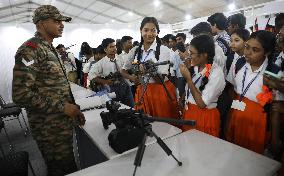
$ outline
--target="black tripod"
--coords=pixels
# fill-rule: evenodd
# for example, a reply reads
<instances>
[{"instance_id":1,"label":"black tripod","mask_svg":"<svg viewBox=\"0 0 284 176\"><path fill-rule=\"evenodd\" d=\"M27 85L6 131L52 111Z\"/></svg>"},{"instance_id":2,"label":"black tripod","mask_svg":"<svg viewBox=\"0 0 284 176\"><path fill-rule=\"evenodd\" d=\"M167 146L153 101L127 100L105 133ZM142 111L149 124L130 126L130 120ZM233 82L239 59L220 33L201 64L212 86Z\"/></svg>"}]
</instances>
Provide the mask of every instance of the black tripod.
<instances>
[{"instance_id":1,"label":"black tripod","mask_svg":"<svg viewBox=\"0 0 284 176\"><path fill-rule=\"evenodd\" d=\"M141 113L141 117L140 115L142 121L141 125L141 129L144 131L144 135L141 143L138 148L134 162L135 167L133 175L134 176L136 175L137 167L140 167L142 161L146 146L145 143L148 136L151 137L155 137L160 147L165 151L168 156L172 156L179 166L182 166L182 162L180 161L173 155L171 150L156 133L153 132L152 127L150 124L145 124L144 120L155 121L157 121L171 123L173 122L177 124L194 125L195 125L195 121L176 120L174 119L163 119L144 116Z\"/></svg>"},{"instance_id":2,"label":"black tripod","mask_svg":"<svg viewBox=\"0 0 284 176\"><path fill-rule=\"evenodd\" d=\"M171 96L167 88L164 83L163 79L162 78L157 72L157 66L160 65L171 64L167 61L165 61L163 62L154 64L150 63L150 64L148 63L146 67L148 67L147 70L147 74L146 72L147 78L146 82L144 82L143 77L141 79L143 80L139 82L142 82L142 93L137 103L136 104L140 105L143 101L144 94L145 94L151 77L153 78L157 78L160 84L162 84L163 87L170 101L172 101L174 100Z\"/></svg>"},{"instance_id":3,"label":"black tripod","mask_svg":"<svg viewBox=\"0 0 284 176\"><path fill-rule=\"evenodd\" d=\"M173 155L171 150L156 133L153 132L151 126L148 126L144 128L145 131L143 139L141 143L138 148L134 162L135 167L133 175L134 176L136 175L137 167L140 167L141 165L141 164L145 150L146 146L145 144L147 137L147 136L154 137L156 138L157 142L161 148L165 151L168 156L170 156L171 155L178 164L180 166L182 166L182 162L180 161Z\"/></svg>"}]
</instances>

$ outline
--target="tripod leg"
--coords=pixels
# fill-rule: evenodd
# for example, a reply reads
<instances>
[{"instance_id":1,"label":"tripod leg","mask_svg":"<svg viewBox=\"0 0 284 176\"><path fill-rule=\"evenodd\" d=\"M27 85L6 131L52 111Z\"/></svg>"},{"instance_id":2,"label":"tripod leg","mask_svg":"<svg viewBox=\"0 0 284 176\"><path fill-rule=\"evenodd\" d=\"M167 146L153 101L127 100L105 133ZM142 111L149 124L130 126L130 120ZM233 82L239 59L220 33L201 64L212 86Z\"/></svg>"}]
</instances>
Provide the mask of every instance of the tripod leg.
<instances>
[{"instance_id":1,"label":"tripod leg","mask_svg":"<svg viewBox=\"0 0 284 176\"><path fill-rule=\"evenodd\" d=\"M160 80L159 81L162 85L164 89L165 90L168 97L172 102L173 100L173 99L170 94L164 83L164 82L158 73L157 75L156 73L156 77ZM153 74L152 77L154 76Z\"/></svg>"},{"instance_id":2,"label":"tripod leg","mask_svg":"<svg viewBox=\"0 0 284 176\"><path fill-rule=\"evenodd\" d=\"M138 148L134 162L135 167L134 171L133 176L137 175L136 174L137 167L140 167L141 165L141 164L145 150L146 146L145 143L147 138L147 134L145 131L143 139L141 143Z\"/></svg>"},{"instance_id":3,"label":"tripod leg","mask_svg":"<svg viewBox=\"0 0 284 176\"><path fill-rule=\"evenodd\" d=\"M142 93L140 97L139 98L138 103L137 101L136 105L141 105L143 101L144 95L146 92L150 78L147 78L146 82L141 84L142 88ZM142 79L144 79L143 77Z\"/></svg>"},{"instance_id":4,"label":"tripod leg","mask_svg":"<svg viewBox=\"0 0 284 176\"><path fill-rule=\"evenodd\" d=\"M172 153L171 149L166 145L162 139L158 136L150 129L148 130L146 130L156 138L157 142L160 146L166 153L169 157L170 155L175 159L179 166L182 166L182 162L177 159Z\"/></svg>"}]
</instances>

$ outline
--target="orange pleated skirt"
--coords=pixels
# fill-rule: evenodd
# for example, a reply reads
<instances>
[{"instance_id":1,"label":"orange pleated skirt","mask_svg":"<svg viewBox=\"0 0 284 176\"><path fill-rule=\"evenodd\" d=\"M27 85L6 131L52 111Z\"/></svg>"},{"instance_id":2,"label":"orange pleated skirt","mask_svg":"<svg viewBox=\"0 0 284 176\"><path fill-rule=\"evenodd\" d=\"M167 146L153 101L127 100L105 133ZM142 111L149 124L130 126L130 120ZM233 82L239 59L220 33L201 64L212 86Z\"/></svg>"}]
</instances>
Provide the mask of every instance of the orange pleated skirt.
<instances>
[{"instance_id":1,"label":"orange pleated skirt","mask_svg":"<svg viewBox=\"0 0 284 176\"><path fill-rule=\"evenodd\" d=\"M196 105L192 104L188 104L188 109L184 111L183 118L186 120L194 120L196 121L196 125L194 126L183 126L183 131L186 131L192 129L196 129L203 132L211 135L217 137L219 137L220 127L220 114L217 108L209 109L206 108L202 109L200 108Z\"/></svg>"},{"instance_id":2,"label":"orange pleated skirt","mask_svg":"<svg viewBox=\"0 0 284 176\"><path fill-rule=\"evenodd\" d=\"M148 84L147 89L143 97L143 99L142 104L138 105L135 106L135 109L141 109L147 114L155 117L168 118L178 118L177 102L176 97L176 93L174 85L169 81L167 81L164 83L167 89L171 96L172 100L169 99L164 88L162 84L154 83L150 83ZM142 94L142 87L140 84L137 88L135 96L135 102L137 103L139 100Z\"/></svg>"},{"instance_id":3,"label":"orange pleated skirt","mask_svg":"<svg viewBox=\"0 0 284 176\"><path fill-rule=\"evenodd\" d=\"M231 109L229 115L229 123L226 136L227 140L238 145L261 154L264 152L266 139L267 135L266 130L267 121L266 114L264 111L263 107L259 104L244 97L243 101L246 105L245 110L241 111L235 109ZM237 98L238 100L240 96L238 94Z\"/></svg>"}]
</instances>

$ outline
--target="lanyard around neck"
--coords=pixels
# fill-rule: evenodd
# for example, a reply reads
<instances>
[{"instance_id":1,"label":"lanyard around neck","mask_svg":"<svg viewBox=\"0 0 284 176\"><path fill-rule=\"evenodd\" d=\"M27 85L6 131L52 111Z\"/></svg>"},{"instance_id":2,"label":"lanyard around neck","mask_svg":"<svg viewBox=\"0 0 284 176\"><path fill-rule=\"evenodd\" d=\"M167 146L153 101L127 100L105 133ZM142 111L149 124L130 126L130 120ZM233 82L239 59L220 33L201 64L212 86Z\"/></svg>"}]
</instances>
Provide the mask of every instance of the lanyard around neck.
<instances>
[{"instance_id":1,"label":"lanyard around neck","mask_svg":"<svg viewBox=\"0 0 284 176\"><path fill-rule=\"evenodd\" d=\"M255 77L249 82L245 89L244 88L245 81L246 77L247 71L248 68L246 66L245 71L243 76L242 85L242 92L240 96L240 101L242 101L242 100L250 87L252 84L260 74L261 72L260 70Z\"/></svg>"},{"instance_id":2,"label":"lanyard around neck","mask_svg":"<svg viewBox=\"0 0 284 176\"><path fill-rule=\"evenodd\" d=\"M143 61L140 62L145 62L150 54L152 50L153 52L153 49L152 49L150 49L147 53L147 54L143 60Z\"/></svg>"},{"instance_id":3,"label":"lanyard around neck","mask_svg":"<svg viewBox=\"0 0 284 176\"><path fill-rule=\"evenodd\" d=\"M194 81L194 85L196 85L198 83L202 76L202 74ZM187 93L186 95L187 99L191 93L191 92L188 86L188 89L186 93ZM195 74L191 77L195 77L197 75Z\"/></svg>"}]
</instances>

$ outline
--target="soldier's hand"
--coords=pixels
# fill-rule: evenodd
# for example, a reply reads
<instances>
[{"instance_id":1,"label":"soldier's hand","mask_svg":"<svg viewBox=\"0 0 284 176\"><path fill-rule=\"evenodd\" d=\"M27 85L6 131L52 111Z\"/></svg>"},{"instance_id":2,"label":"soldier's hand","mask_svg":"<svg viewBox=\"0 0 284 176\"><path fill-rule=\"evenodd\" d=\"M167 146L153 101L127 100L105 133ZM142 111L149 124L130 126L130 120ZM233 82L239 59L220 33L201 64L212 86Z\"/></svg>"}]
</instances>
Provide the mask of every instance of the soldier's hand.
<instances>
[{"instance_id":1,"label":"soldier's hand","mask_svg":"<svg viewBox=\"0 0 284 176\"><path fill-rule=\"evenodd\" d=\"M80 111L79 115L77 117L80 125L84 125L86 120L85 119L84 114Z\"/></svg>"},{"instance_id":2,"label":"soldier's hand","mask_svg":"<svg viewBox=\"0 0 284 176\"><path fill-rule=\"evenodd\" d=\"M77 105L71 104L67 102L64 105L64 114L65 114L73 119L80 118L78 119L81 125L84 124L85 120L84 114L81 112Z\"/></svg>"}]
</instances>

